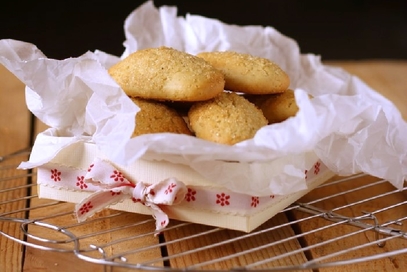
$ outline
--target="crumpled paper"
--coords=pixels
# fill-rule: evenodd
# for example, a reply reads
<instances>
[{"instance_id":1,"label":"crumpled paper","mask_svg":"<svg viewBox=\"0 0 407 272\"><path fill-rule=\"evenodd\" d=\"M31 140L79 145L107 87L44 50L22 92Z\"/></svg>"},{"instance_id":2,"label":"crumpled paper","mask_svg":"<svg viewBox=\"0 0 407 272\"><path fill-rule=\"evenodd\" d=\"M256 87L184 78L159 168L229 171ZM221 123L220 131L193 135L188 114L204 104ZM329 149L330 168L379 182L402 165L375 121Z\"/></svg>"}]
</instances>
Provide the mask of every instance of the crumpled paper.
<instances>
[{"instance_id":1,"label":"crumpled paper","mask_svg":"<svg viewBox=\"0 0 407 272\"><path fill-rule=\"evenodd\" d=\"M114 56L102 51L86 52L81 56L60 60L48 59L35 45L15 40L0 40L0 62L26 84L26 99L29 110L51 128L42 134L53 140L48 142L37 140L32 151L35 155L29 161L21 163L20 168L31 168L47 163L63 148L79 141L93 141L107 157L116 163L125 165L140 158L187 164L208 179L233 191L262 196L272 194L289 194L306 188L304 169L309 169L318 158L334 172L340 175L349 175L362 172L387 179L397 188L401 188L407 176L407 125L394 105L360 80L341 69L322 65L319 55L301 54L298 44L272 27L228 25L218 20L195 15L177 16L177 7L165 6L158 9L149 0L129 14L124 23L125 38L123 56ZM290 88L295 90L296 101L300 109L296 116L281 123L269 125L259 130L255 137L232 146L216 144L190 136L165 133L145 135L130 139L134 126L134 118L139 110L107 73L107 68L135 50L164 45L193 54L203 51L232 50L268 58L277 63L287 72L291 80Z\"/></svg>"}]
</instances>

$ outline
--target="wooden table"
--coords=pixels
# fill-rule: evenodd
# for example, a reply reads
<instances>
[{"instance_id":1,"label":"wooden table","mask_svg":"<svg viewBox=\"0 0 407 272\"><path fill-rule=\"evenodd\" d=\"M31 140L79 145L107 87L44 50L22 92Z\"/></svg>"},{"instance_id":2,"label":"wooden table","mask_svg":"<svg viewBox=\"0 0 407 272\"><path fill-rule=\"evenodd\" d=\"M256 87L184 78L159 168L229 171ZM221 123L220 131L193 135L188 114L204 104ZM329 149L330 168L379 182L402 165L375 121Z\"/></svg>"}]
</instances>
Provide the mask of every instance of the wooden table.
<instances>
[{"instance_id":1,"label":"wooden table","mask_svg":"<svg viewBox=\"0 0 407 272\"><path fill-rule=\"evenodd\" d=\"M26 108L24 99L23 84L4 68L0 66L0 107L1 111L0 118L0 155L8 154L24 148L30 145L31 136L43 130L46 126L39 124L34 132L30 131L30 116ZM104 271L104 266L80 260L72 254L61 253L50 251L46 251L29 247L25 247L20 244L0 235L0 271ZM403 116L407 121L407 61L366 60L368 61L345 61L329 62L329 64L342 67L351 73L358 76L372 87L394 102L401 112ZM355 264L348 267L349 271L407 271L407 259L405 254L360 264ZM0 222L0 231L6 230L18 236L20 231L17 225ZM15 174L15 169L0 172L0 180L7 175ZM303 198L305 199L315 197L324 192L316 190ZM19 196L3 194L0 203ZM323 271L341 271L344 267L327 267ZM312 225L298 225L299 229L303 231L312 228ZM330 233L326 237L314 236L308 239L318 239L322 241L329 238ZM397 195L400 201L406 201L407 195L402 193ZM398 217L407 217L407 211L399 211ZM334 242L329 248L333 253L337 250ZM16 179L16 183L24 184L25 179ZM341 201L343 206L349 199L343 197ZM21 158L9 160L17 164ZM192 264L194 260L183 260ZM116 267L113 271L124 271ZM0 216L3 211L0 204ZM311 250L310 254L319 254ZM244 247L246 245L242 244L238 246ZM372 252L366 252L367 256ZM0 185L0 191L2 185L3 181ZM304 241L311 243L313 241Z\"/></svg>"}]
</instances>

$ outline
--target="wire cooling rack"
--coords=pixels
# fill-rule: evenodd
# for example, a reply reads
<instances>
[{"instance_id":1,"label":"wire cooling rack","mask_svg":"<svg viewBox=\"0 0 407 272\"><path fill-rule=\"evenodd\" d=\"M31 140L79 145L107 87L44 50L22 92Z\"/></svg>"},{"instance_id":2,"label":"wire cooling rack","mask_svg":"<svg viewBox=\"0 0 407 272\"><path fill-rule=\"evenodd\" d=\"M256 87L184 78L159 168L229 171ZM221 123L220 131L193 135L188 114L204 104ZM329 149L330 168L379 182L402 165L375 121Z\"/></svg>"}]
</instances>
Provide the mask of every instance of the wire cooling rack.
<instances>
[{"instance_id":1,"label":"wire cooling rack","mask_svg":"<svg viewBox=\"0 0 407 272\"><path fill-rule=\"evenodd\" d=\"M27 149L0 158L0 233L10 239L29 247L60 252L69 252L84 260L110 267L123 267L136 270L200 271L227 270L285 271L302 270L314 271L319 268L334 267L385 259L392 261L398 256L407 257L407 229L404 223L407 218L407 185L401 190L397 190L386 181L377 178L360 175L344 178L335 178L314 190L322 190L317 200L307 195L285 209L251 233L245 233L213 227L172 220L169 226L157 236L154 236L155 222L151 216L141 215L109 210L105 210L83 223L77 223L73 215L73 204L38 198L36 188L36 171L15 170L19 162L26 159L29 153ZM336 205L338 199L350 199L346 205Z\"/></svg>"}]
</instances>

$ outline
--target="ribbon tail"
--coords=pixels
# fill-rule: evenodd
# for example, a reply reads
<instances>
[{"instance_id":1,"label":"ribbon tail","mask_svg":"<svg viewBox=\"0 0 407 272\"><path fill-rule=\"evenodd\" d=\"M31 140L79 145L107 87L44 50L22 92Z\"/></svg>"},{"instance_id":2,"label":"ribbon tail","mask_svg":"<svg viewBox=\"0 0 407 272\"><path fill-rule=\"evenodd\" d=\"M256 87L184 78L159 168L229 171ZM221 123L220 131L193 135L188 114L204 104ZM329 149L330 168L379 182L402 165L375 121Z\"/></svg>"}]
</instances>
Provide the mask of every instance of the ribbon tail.
<instances>
[{"instance_id":1,"label":"ribbon tail","mask_svg":"<svg viewBox=\"0 0 407 272\"><path fill-rule=\"evenodd\" d=\"M167 214L161 210L159 206L155 204L151 203L145 203L145 205L149 207L151 209L153 218L157 221L155 223L156 227L156 231L158 231L155 235L155 236L159 234L159 231L163 229L167 226L169 222L169 218Z\"/></svg>"},{"instance_id":2,"label":"ribbon tail","mask_svg":"<svg viewBox=\"0 0 407 272\"><path fill-rule=\"evenodd\" d=\"M110 190L101 190L91 194L80 202L76 204L75 209L75 215L78 221L78 222L82 222L110 205L117 203L126 198L126 195L120 192L114 192Z\"/></svg>"}]
</instances>

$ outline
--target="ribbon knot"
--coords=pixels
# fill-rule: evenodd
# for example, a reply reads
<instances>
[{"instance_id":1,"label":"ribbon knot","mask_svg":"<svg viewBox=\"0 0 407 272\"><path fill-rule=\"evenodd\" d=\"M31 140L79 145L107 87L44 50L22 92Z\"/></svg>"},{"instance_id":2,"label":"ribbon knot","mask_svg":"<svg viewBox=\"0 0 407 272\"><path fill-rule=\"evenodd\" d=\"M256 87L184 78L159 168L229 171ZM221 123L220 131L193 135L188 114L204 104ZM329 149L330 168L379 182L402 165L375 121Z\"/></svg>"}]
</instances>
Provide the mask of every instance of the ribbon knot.
<instances>
[{"instance_id":1,"label":"ribbon knot","mask_svg":"<svg viewBox=\"0 0 407 272\"><path fill-rule=\"evenodd\" d=\"M185 184L173 178L166 179L154 184L148 184L141 182L131 182L118 170L109 162L100 159L96 159L90 166L87 173L84 178L84 181L100 187L100 189L90 195L77 204L75 210L76 216L79 222L81 222L92 216L97 212L113 204L118 203L127 198L131 198L135 202L139 202L143 204L151 210L152 214L156 221L156 230L158 231L164 228L168 225L169 221L168 215L162 211L159 205L174 205L180 203L185 197L187 190Z\"/></svg>"},{"instance_id":2,"label":"ribbon knot","mask_svg":"<svg viewBox=\"0 0 407 272\"><path fill-rule=\"evenodd\" d=\"M147 195L147 186L143 184L145 183L140 182L135 187L132 192L133 199L135 199L143 203L144 203Z\"/></svg>"}]
</instances>

